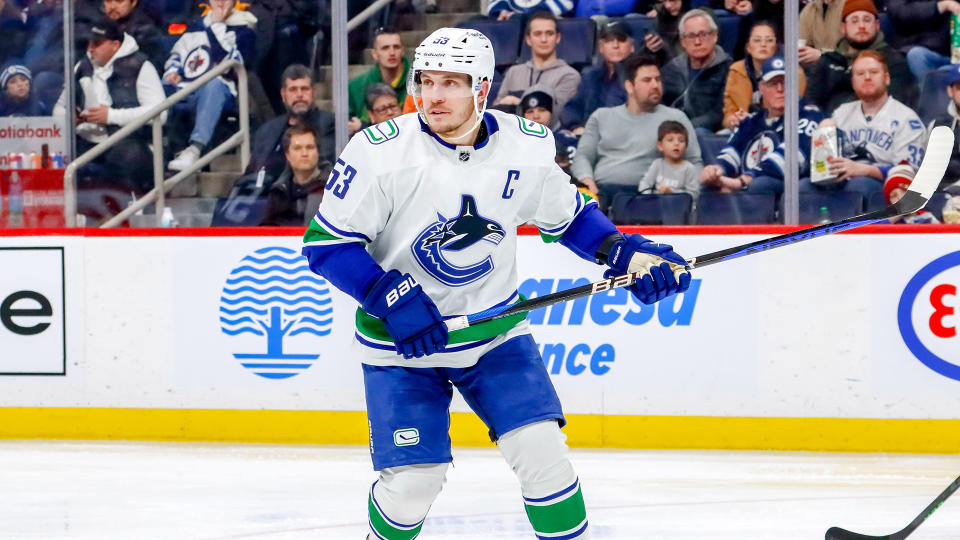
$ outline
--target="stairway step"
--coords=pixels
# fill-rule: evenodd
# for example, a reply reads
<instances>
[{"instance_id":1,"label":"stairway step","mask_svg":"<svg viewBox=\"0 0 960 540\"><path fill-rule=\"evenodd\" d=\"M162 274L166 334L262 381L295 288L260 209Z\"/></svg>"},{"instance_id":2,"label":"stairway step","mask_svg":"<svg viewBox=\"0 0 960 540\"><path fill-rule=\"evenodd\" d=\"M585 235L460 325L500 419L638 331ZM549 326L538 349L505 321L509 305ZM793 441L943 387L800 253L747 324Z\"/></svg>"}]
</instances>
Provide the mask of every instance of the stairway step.
<instances>
[{"instance_id":1,"label":"stairway step","mask_svg":"<svg viewBox=\"0 0 960 540\"><path fill-rule=\"evenodd\" d=\"M199 193L200 197L213 198L220 197L224 197L228 195L236 179L243 174L234 170L233 172L209 172L201 173L199 179Z\"/></svg>"},{"instance_id":2,"label":"stairway step","mask_svg":"<svg viewBox=\"0 0 960 540\"><path fill-rule=\"evenodd\" d=\"M165 205L171 208L175 216L183 214L211 214L214 212L218 199L214 197L190 197L186 198L166 198Z\"/></svg>"},{"instance_id":3,"label":"stairway step","mask_svg":"<svg viewBox=\"0 0 960 540\"><path fill-rule=\"evenodd\" d=\"M241 159L239 152L239 148L233 153L227 153L219 156L210 163L209 167L212 172L234 172L242 170Z\"/></svg>"},{"instance_id":4,"label":"stairway step","mask_svg":"<svg viewBox=\"0 0 960 540\"><path fill-rule=\"evenodd\" d=\"M366 64L348 64L348 78L351 79L368 71L373 66ZM318 71L318 81L323 82L332 81L332 68L329 64L323 66L319 66Z\"/></svg>"},{"instance_id":5,"label":"stairway step","mask_svg":"<svg viewBox=\"0 0 960 540\"><path fill-rule=\"evenodd\" d=\"M401 42L406 51L414 51L417 46L433 32L429 30L409 30L409 31L400 31Z\"/></svg>"},{"instance_id":6,"label":"stairway step","mask_svg":"<svg viewBox=\"0 0 960 540\"><path fill-rule=\"evenodd\" d=\"M470 12L475 14L480 12L480 0L437 0L437 7L438 13Z\"/></svg>"},{"instance_id":7,"label":"stairway step","mask_svg":"<svg viewBox=\"0 0 960 540\"><path fill-rule=\"evenodd\" d=\"M414 26L413 29L423 29L432 31L444 27L454 27L458 24L477 15L476 12L455 12L451 13L436 13L423 15L424 21L423 26Z\"/></svg>"}]
</instances>

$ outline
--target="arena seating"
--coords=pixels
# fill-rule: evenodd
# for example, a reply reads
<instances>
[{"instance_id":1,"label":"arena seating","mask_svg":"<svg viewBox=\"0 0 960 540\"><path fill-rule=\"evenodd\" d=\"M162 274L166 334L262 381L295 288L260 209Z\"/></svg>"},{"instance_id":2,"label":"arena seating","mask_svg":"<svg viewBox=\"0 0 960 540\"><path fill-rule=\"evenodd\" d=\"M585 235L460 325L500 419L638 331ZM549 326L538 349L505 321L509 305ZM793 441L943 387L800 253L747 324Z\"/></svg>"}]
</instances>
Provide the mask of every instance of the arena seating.
<instances>
[{"instance_id":1,"label":"arena seating","mask_svg":"<svg viewBox=\"0 0 960 540\"><path fill-rule=\"evenodd\" d=\"M470 28L481 32L489 38L493 46L497 67L505 69L517 63L519 56L520 45L523 41L523 27L519 18L513 18L502 21L480 18L475 18L458 24L459 28Z\"/></svg>"},{"instance_id":2,"label":"arena seating","mask_svg":"<svg viewBox=\"0 0 960 540\"><path fill-rule=\"evenodd\" d=\"M699 197L696 223L702 225L760 224L771 224L776 222L775 213L775 197L771 194L761 194L744 192L728 194L713 192L702 192Z\"/></svg>"},{"instance_id":3,"label":"arena seating","mask_svg":"<svg viewBox=\"0 0 960 540\"><path fill-rule=\"evenodd\" d=\"M799 193L799 223L808 224L816 224L822 219L821 208L826 207L830 221L835 221L847 218L862 213L864 203L862 194L851 192L815 192L811 193ZM783 203L781 199L781 209Z\"/></svg>"},{"instance_id":4,"label":"arena seating","mask_svg":"<svg viewBox=\"0 0 960 540\"><path fill-rule=\"evenodd\" d=\"M561 40L557 47L557 56L579 71L593 63L596 40L596 23L590 18L568 18L558 20L558 29L561 35ZM521 48L519 62L525 62L531 59L531 50L521 38Z\"/></svg>"},{"instance_id":5,"label":"arena seating","mask_svg":"<svg viewBox=\"0 0 960 540\"><path fill-rule=\"evenodd\" d=\"M684 225L689 224L693 205L693 197L687 193L676 193L659 195L651 194L642 194L634 195L622 193L614 197L609 210L610 218L617 224L658 225Z\"/></svg>"}]
</instances>

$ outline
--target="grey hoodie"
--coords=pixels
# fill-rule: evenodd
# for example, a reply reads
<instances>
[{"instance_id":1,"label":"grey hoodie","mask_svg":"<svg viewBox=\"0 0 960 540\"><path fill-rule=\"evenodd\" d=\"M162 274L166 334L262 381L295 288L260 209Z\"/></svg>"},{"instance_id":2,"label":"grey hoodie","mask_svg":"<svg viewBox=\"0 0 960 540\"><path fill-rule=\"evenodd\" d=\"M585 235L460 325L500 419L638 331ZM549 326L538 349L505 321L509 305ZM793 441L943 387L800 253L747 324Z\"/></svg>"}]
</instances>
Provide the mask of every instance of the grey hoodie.
<instances>
[{"instance_id":1,"label":"grey hoodie","mask_svg":"<svg viewBox=\"0 0 960 540\"><path fill-rule=\"evenodd\" d=\"M503 96L512 95L519 97L529 88L538 84L542 87L547 88L555 98L554 111L559 111L575 94L581 78L578 72L561 59L557 59L542 69L535 68L532 60L510 67L505 74L503 82L494 101L496 104Z\"/></svg>"}]
</instances>

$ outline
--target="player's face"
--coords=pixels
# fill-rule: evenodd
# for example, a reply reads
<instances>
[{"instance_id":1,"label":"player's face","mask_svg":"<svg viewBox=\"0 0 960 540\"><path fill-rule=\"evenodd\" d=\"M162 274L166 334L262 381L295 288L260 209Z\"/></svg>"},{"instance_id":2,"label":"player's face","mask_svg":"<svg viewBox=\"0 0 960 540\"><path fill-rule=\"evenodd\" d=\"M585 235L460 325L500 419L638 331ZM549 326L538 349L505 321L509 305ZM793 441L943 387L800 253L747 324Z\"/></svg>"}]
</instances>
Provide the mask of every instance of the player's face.
<instances>
[{"instance_id":1,"label":"player's face","mask_svg":"<svg viewBox=\"0 0 960 540\"><path fill-rule=\"evenodd\" d=\"M858 98L862 100L875 99L885 95L890 81L889 75L882 64L873 58L868 57L864 57L855 61L851 72L853 88Z\"/></svg>"},{"instance_id":2,"label":"player's face","mask_svg":"<svg viewBox=\"0 0 960 540\"><path fill-rule=\"evenodd\" d=\"M301 79L286 79L281 90L282 101L289 112L297 114L302 114L306 112L313 106L314 100L313 86L310 78L306 77Z\"/></svg>"},{"instance_id":3,"label":"player's face","mask_svg":"<svg viewBox=\"0 0 960 540\"><path fill-rule=\"evenodd\" d=\"M10 97L16 100L22 100L29 96L30 90L30 81L24 75L14 75L7 83L7 92Z\"/></svg>"},{"instance_id":4,"label":"player's face","mask_svg":"<svg viewBox=\"0 0 960 540\"><path fill-rule=\"evenodd\" d=\"M781 113L785 107L785 78L782 76L777 76L768 81L760 81L759 88L762 98L762 103L767 108Z\"/></svg>"},{"instance_id":5,"label":"player's face","mask_svg":"<svg viewBox=\"0 0 960 540\"><path fill-rule=\"evenodd\" d=\"M879 21L873 14L866 11L856 11L849 14L842 22L841 26L845 37L852 43L858 44L869 43L874 40L879 29Z\"/></svg>"},{"instance_id":6,"label":"player's face","mask_svg":"<svg viewBox=\"0 0 960 540\"><path fill-rule=\"evenodd\" d=\"M372 56L375 62L381 66L388 69L395 69L402 63L403 51L404 51L399 34L381 34L376 37L372 52Z\"/></svg>"},{"instance_id":7,"label":"player's face","mask_svg":"<svg viewBox=\"0 0 960 540\"><path fill-rule=\"evenodd\" d=\"M555 21L544 19L534 19L530 24L525 40L535 56L540 57L548 57L553 54L560 40Z\"/></svg>"},{"instance_id":8,"label":"player's face","mask_svg":"<svg viewBox=\"0 0 960 540\"><path fill-rule=\"evenodd\" d=\"M634 46L632 40L624 36L616 35L609 35L599 40L599 51L606 62L613 63L619 62L634 52Z\"/></svg>"},{"instance_id":9,"label":"player's face","mask_svg":"<svg viewBox=\"0 0 960 540\"><path fill-rule=\"evenodd\" d=\"M659 70L656 66L650 65L639 67L632 82L628 80L625 86L628 97L634 99L639 106L643 109L654 107L659 104L662 97L662 84Z\"/></svg>"},{"instance_id":10,"label":"player's face","mask_svg":"<svg viewBox=\"0 0 960 540\"><path fill-rule=\"evenodd\" d=\"M711 28L705 17L701 16L695 16L686 21L681 33L681 42L683 47L690 57L696 59L704 59L709 57L713 53L717 40L717 32Z\"/></svg>"},{"instance_id":11,"label":"player's face","mask_svg":"<svg viewBox=\"0 0 960 540\"><path fill-rule=\"evenodd\" d=\"M395 96L384 95L377 98L373 104L373 108L369 110L369 116L372 124L376 124L387 121L400 115L401 108Z\"/></svg>"},{"instance_id":12,"label":"player's face","mask_svg":"<svg viewBox=\"0 0 960 540\"><path fill-rule=\"evenodd\" d=\"M286 157L292 170L297 171L313 171L317 166L319 154L314 135L310 133L292 135L290 144L286 153Z\"/></svg>"},{"instance_id":13,"label":"player's face","mask_svg":"<svg viewBox=\"0 0 960 540\"><path fill-rule=\"evenodd\" d=\"M687 143L685 135L678 133L667 133L657 144L658 150L666 157L673 160L677 160L681 159L685 151Z\"/></svg>"},{"instance_id":14,"label":"player's face","mask_svg":"<svg viewBox=\"0 0 960 540\"><path fill-rule=\"evenodd\" d=\"M423 71L420 75L420 95L427 122L432 131L442 136L455 137L467 132L475 120L475 103L470 83L470 77L466 74L436 71ZM485 82L480 94L481 99L485 97L489 87Z\"/></svg>"},{"instance_id":15,"label":"player's face","mask_svg":"<svg viewBox=\"0 0 960 540\"><path fill-rule=\"evenodd\" d=\"M540 124L547 126L550 124L551 112L542 107L534 107L527 109L524 113L524 118L530 120L534 121Z\"/></svg>"},{"instance_id":16,"label":"player's face","mask_svg":"<svg viewBox=\"0 0 960 540\"><path fill-rule=\"evenodd\" d=\"M746 50L752 58L761 62L773 56L776 50L776 37L772 28L766 25L757 25L752 30L746 48Z\"/></svg>"}]
</instances>

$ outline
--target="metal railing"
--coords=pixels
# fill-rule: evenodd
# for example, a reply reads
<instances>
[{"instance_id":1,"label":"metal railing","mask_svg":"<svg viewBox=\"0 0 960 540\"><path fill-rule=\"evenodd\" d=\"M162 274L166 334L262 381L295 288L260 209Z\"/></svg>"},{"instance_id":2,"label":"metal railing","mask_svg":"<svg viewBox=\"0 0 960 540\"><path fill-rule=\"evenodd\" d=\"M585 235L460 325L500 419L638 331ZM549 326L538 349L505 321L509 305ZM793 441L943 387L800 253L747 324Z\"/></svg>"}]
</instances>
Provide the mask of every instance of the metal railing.
<instances>
[{"instance_id":1,"label":"metal railing","mask_svg":"<svg viewBox=\"0 0 960 540\"><path fill-rule=\"evenodd\" d=\"M156 202L156 212L157 226L161 225L166 192L182 181L234 147L240 145L241 169L245 169L250 159L249 109L246 71L241 61L229 60L219 64L145 113L142 117L120 129L69 164L64 173L64 200L65 222L68 227L76 227L77 215L77 193L75 176L78 169L95 159L108 150L116 143L147 123L152 122L152 133L154 176L154 188L144 196L132 203L125 209L102 224L102 228L117 226L150 204ZM197 160L193 165L169 178L164 180L161 114L208 82L230 70L237 72L239 131Z\"/></svg>"}]
</instances>

